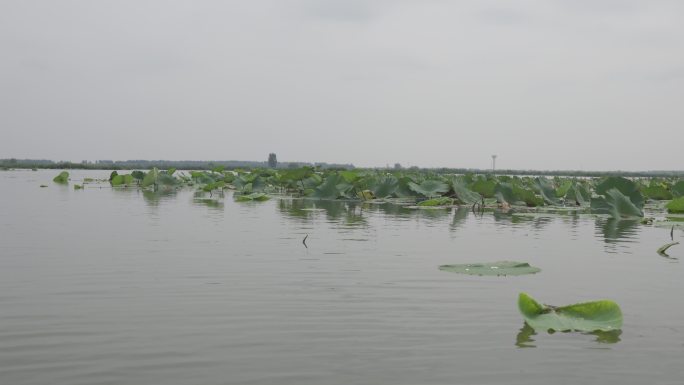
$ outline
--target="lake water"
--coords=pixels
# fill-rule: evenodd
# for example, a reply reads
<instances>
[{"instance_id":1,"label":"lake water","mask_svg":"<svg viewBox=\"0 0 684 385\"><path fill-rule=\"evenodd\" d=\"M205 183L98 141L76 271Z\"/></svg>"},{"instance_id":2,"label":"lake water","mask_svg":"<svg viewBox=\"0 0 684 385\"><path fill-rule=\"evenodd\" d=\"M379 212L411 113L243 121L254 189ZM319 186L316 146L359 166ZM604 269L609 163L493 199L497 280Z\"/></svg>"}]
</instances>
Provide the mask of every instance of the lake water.
<instances>
[{"instance_id":1,"label":"lake water","mask_svg":"<svg viewBox=\"0 0 684 385\"><path fill-rule=\"evenodd\" d=\"M669 259L656 254L656 249L670 240L670 229L571 215L552 218L528 218L488 212L478 216L467 210L411 210L391 205L280 199L256 203L235 203L227 192L223 204L197 199L189 189L170 195L146 194L135 189L114 190L105 185L75 191L72 185L87 177L107 178L106 171L72 171L72 184L64 187L51 182L58 171L0 171L0 384L148 384L395 384L682 384L684 376L684 266L684 245L672 246ZM621 335L610 338L584 333L526 334L516 300L521 290L544 302L559 305L605 298L619 302L625 319ZM437 270L443 264L505 260L521 260L543 269L539 274L515 277L464 276ZM682 241L684 233L675 229L674 240Z\"/></svg>"}]
</instances>

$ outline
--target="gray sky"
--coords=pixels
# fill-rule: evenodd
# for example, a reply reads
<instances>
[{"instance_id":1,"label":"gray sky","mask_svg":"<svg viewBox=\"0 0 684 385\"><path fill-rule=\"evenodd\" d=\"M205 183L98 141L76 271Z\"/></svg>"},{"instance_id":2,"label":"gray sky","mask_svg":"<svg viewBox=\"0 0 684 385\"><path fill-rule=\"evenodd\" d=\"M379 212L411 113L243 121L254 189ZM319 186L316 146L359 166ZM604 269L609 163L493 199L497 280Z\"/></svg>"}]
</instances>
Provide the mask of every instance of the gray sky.
<instances>
[{"instance_id":1,"label":"gray sky","mask_svg":"<svg viewBox=\"0 0 684 385\"><path fill-rule=\"evenodd\" d=\"M0 11L0 157L47 158L58 160L132 159L265 160L269 152L276 152L280 161L316 161L350 163L360 166L382 166L399 162L403 165L489 168L494 153L500 168L645 170L652 169L684 169L684 1L575 0L507 1L296 0L192 1L147 0L73 1L1 0Z\"/></svg>"}]
</instances>

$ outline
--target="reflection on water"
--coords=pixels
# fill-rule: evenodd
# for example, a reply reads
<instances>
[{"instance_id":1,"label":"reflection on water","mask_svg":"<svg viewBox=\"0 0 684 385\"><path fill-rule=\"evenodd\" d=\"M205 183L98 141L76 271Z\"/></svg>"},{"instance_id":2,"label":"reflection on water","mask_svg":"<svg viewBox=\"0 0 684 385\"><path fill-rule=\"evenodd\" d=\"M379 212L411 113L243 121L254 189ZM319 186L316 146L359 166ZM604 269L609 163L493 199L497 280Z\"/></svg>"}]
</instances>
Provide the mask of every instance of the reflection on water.
<instances>
[{"instance_id":1,"label":"reflection on water","mask_svg":"<svg viewBox=\"0 0 684 385\"><path fill-rule=\"evenodd\" d=\"M525 322L516 336L516 341L515 345L520 348L536 348L537 344L533 344L536 340L531 337L537 335L536 331ZM611 331L605 331L583 332L579 334L594 336L595 338L595 342L603 344L615 344L621 341L620 336L623 332L620 330L613 330ZM553 331L548 331L549 336L556 333ZM576 332L562 332L565 333L578 333Z\"/></svg>"},{"instance_id":2,"label":"reflection on water","mask_svg":"<svg viewBox=\"0 0 684 385\"><path fill-rule=\"evenodd\" d=\"M621 220L598 218L595 223L597 235L602 234L605 243L613 247L608 247L608 252L615 252L617 244L628 242L635 242L638 237L638 231L640 222L637 220Z\"/></svg>"},{"instance_id":3,"label":"reflection on water","mask_svg":"<svg viewBox=\"0 0 684 385\"><path fill-rule=\"evenodd\" d=\"M213 209L223 209L224 205L223 198L224 200L224 195L223 191L209 193L202 191L196 191L193 195L193 204L200 206L204 206Z\"/></svg>"},{"instance_id":4,"label":"reflection on water","mask_svg":"<svg viewBox=\"0 0 684 385\"><path fill-rule=\"evenodd\" d=\"M534 348L537 346L530 343L536 341L530 337L536 335L535 330L526 323L525 322L516 337L516 341L515 345L521 348Z\"/></svg>"},{"instance_id":5,"label":"reflection on water","mask_svg":"<svg viewBox=\"0 0 684 385\"><path fill-rule=\"evenodd\" d=\"M460 227L466 223L470 210L467 209L469 208L464 207L460 207L455 210L454 209L454 213L450 228L453 230L457 230Z\"/></svg>"},{"instance_id":6,"label":"reflection on water","mask_svg":"<svg viewBox=\"0 0 684 385\"><path fill-rule=\"evenodd\" d=\"M326 219L330 222L335 222L339 221L348 226L354 227L366 225L366 219L364 218L362 205L358 202L344 201L331 201L319 200L297 199L278 199L278 210L288 218L306 221L310 221L318 217L319 213L325 213Z\"/></svg>"},{"instance_id":7,"label":"reflection on water","mask_svg":"<svg viewBox=\"0 0 684 385\"><path fill-rule=\"evenodd\" d=\"M169 201L175 198L177 194L177 190L162 190L156 191L142 190L142 194L145 202L150 206L158 206L161 202L165 201Z\"/></svg>"},{"instance_id":8,"label":"reflection on water","mask_svg":"<svg viewBox=\"0 0 684 385\"><path fill-rule=\"evenodd\" d=\"M0 172L0 265L0 379L2 384L219 384L419 384L474 383L526 385L560 383L680 383L684 310L676 302L683 289L682 267L655 255L655 249L670 239L668 230L631 223L615 223L574 213L544 217L540 210L525 218L497 211L474 214L469 207L419 211L395 204L274 198L266 202L236 203L228 192L225 197L192 191L146 192L136 189L87 188L86 192L52 184L53 171L30 176L37 181L31 186L22 179L5 179ZM515 294L523 290L570 302L601 297L613 299L625 309L625 333L536 333L525 326L514 305ZM516 277L476 277L442 273L436 266L451 262L486 261L511 257L542 267L542 274ZM619 244L631 248L618 264L605 247L624 237L640 241ZM110 172L95 174L88 171L73 175L107 177ZM681 248L672 248L672 256L680 256ZM308 233L308 249L301 243Z\"/></svg>"}]
</instances>

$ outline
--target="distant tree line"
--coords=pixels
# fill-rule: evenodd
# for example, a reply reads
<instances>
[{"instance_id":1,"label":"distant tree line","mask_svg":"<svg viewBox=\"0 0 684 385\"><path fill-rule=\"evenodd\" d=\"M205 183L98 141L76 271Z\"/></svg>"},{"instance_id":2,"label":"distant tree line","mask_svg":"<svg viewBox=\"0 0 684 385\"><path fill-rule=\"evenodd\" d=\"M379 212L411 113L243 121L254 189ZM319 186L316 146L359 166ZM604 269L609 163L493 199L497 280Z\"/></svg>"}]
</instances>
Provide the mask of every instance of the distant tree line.
<instances>
[{"instance_id":1,"label":"distant tree line","mask_svg":"<svg viewBox=\"0 0 684 385\"><path fill-rule=\"evenodd\" d=\"M122 161L100 160L92 162L84 161L79 163L47 160L43 159L0 159L0 168L6 169L17 168L74 169L137 170L146 170L155 167L162 169L174 168L180 170L210 170L222 165L225 169L246 168L264 168L268 167L281 169L296 168L307 166L322 169L354 169L354 164L339 164L319 162L312 163L304 162L278 162L274 154L270 154L267 161L197 161L187 160L181 161L159 160L130 160ZM674 171L663 171L659 170L645 171L593 171L571 170L526 170L498 169L494 174L501 175L521 175L595 177L610 176L643 177L684 177L684 170ZM388 171L402 169L406 170L427 171L442 174L492 174L492 169L456 168L421 168L415 167L403 168L397 162L392 169L387 168ZM386 168L375 168L382 170Z\"/></svg>"},{"instance_id":2,"label":"distant tree line","mask_svg":"<svg viewBox=\"0 0 684 385\"><path fill-rule=\"evenodd\" d=\"M210 170L222 165L225 169L246 168L265 168L271 166L268 161L238 161L234 160L222 161L202 161L184 160L180 161L160 160L129 160L121 161L105 160L74 162L56 161L41 159L11 159L0 159L0 168L21 168L68 169L93 169L116 170L144 170L156 167L160 169L174 168L180 170ZM315 163L303 162L280 162L276 161L272 168L297 168L307 166L323 169L354 169L354 164L339 164L319 162Z\"/></svg>"}]
</instances>

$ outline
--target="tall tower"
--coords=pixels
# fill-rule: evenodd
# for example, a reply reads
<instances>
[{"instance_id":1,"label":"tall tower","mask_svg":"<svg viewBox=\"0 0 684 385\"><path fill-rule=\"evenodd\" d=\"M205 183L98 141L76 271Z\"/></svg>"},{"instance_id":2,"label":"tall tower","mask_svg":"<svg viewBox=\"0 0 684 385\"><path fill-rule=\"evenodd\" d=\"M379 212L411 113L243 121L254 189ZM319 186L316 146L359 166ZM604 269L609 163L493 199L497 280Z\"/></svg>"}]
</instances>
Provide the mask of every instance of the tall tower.
<instances>
[{"instance_id":1,"label":"tall tower","mask_svg":"<svg viewBox=\"0 0 684 385\"><path fill-rule=\"evenodd\" d=\"M495 171L496 167L496 161L497 155L491 155L492 159L492 171Z\"/></svg>"}]
</instances>

